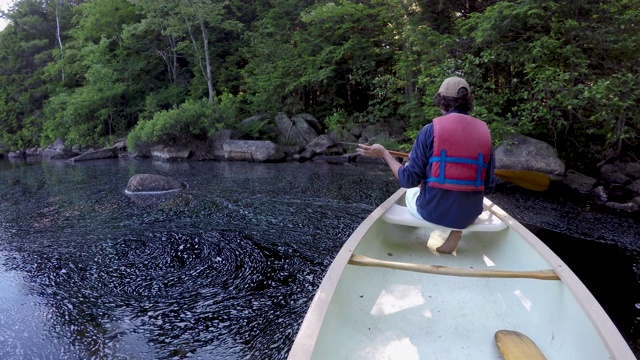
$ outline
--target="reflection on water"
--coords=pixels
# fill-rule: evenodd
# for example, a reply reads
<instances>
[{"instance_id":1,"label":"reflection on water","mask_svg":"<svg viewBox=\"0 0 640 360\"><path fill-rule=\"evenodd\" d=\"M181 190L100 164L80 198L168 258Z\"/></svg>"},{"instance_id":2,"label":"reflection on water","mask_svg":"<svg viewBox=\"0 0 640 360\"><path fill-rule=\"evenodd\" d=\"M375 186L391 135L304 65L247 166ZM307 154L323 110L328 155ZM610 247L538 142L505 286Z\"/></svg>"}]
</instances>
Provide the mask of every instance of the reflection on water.
<instances>
[{"instance_id":1,"label":"reflection on water","mask_svg":"<svg viewBox=\"0 0 640 360\"><path fill-rule=\"evenodd\" d=\"M308 306L331 261L349 235L370 212L398 188L387 168L372 165L348 166L312 163L262 164L201 162L161 163L146 161L107 160L73 164L58 161L39 163L0 163L0 359L48 358L63 359L159 358L284 359ZM123 192L130 177L141 172L168 175L188 184L189 188L181 192L150 196L128 195ZM489 198L520 220L539 224L535 216L548 218L553 201L535 204L535 198L521 199L507 188ZM634 327L638 319L623 325ZM526 211L522 204L535 205Z\"/></svg>"}]
</instances>

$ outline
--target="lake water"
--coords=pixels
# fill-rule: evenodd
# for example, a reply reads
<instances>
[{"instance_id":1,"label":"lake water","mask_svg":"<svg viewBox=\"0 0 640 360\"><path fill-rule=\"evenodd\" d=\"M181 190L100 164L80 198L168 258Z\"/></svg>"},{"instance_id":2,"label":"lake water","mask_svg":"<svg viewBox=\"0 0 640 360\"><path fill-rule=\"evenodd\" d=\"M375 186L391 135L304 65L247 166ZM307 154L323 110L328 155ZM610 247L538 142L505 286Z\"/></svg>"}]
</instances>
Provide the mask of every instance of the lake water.
<instances>
[{"instance_id":1,"label":"lake water","mask_svg":"<svg viewBox=\"0 0 640 360\"><path fill-rule=\"evenodd\" d=\"M218 359L284 359L308 306L326 270L344 242L366 216L398 188L387 167L372 165L332 165L321 163L262 164L213 162L163 163L146 160L105 160L71 164L60 161L25 163L0 162L0 359L126 359L191 358ZM500 186L489 198L537 233L582 278L629 341L637 343L640 308L637 219L594 212L567 199L549 194L528 192L511 186ZM141 172L168 175L188 184L188 190L164 195L128 196L123 192L130 177Z\"/></svg>"}]
</instances>

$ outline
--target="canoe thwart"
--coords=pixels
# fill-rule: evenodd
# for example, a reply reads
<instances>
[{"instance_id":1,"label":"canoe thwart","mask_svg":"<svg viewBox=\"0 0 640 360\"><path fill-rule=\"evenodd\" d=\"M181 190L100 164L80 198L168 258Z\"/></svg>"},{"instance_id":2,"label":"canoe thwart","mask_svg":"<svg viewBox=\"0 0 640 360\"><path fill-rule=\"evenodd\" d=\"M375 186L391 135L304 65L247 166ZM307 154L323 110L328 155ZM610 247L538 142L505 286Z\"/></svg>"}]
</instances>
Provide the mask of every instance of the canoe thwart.
<instances>
[{"instance_id":1,"label":"canoe thwart","mask_svg":"<svg viewBox=\"0 0 640 360\"><path fill-rule=\"evenodd\" d=\"M496 344L504 360L546 360L546 358L536 344L528 337L520 332L509 330L500 330L495 333L495 338Z\"/></svg>"},{"instance_id":2,"label":"canoe thwart","mask_svg":"<svg viewBox=\"0 0 640 360\"><path fill-rule=\"evenodd\" d=\"M467 269L435 265L422 264L388 261L376 259L357 254L353 254L348 263L352 265L379 267L401 270L418 272L431 274L467 277L505 278L526 278L544 280L561 280L558 276L552 269L532 271L487 270L477 269Z\"/></svg>"},{"instance_id":3,"label":"canoe thwart","mask_svg":"<svg viewBox=\"0 0 640 360\"><path fill-rule=\"evenodd\" d=\"M416 218L408 209L407 207L396 204L393 204L383 215L383 220L389 223L415 227L450 230L452 229L431 223L425 220ZM493 232L502 230L507 228L507 224L488 210L485 210L476 220L473 224L464 229L456 229L468 232Z\"/></svg>"}]
</instances>

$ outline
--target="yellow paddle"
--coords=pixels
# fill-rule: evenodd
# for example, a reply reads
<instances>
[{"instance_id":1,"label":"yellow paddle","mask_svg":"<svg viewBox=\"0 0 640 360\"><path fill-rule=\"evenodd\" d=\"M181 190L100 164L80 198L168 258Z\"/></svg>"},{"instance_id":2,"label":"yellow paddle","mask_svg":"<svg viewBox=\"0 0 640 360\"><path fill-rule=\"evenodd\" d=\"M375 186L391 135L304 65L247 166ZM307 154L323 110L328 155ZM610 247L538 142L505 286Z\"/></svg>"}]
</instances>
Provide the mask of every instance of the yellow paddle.
<instances>
[{"instance_id":1,"label":"yellow paddle","mask_svg":"<svg viewBox=\"0 0 640 360\"><path fill-rule=\"evenodd\" d=\"M548 175L540 172L525 170L513 170L495 169L494 172L495 176L501 179L530 190L539 191L544 191L549 187L551 179ZM408 158L409 154L403 152L387 150L391 155L404 158Z\"/></svg>"},{"instance_id":2,"label":"yellow paddle","mask_svg":"<svg viewBox=\"0 0 640 360\"><path fill-rule=\"evenodd\" d=\"M467 277L504 278L526 278L542 280L559 280L558 275L551 269L531 271L490 270L457 268L438 265L433 265L399 262L395 262L371 258L363 255L353 254L347 262L352 265L379 267L400 270L442 275Z\"/></svg>"},{"instance_id":3,"label":"yellow paddle","mask_svg":"<svg viewBox=\"0 0 640 360\"><path fill-rule=\"evenodd\" d=\"M495 333L495 340L498 348L504 360L546 360L546 358L533 341L528 337L520 332L509 330L500 330Z\"/></svg>"}]
</instances>

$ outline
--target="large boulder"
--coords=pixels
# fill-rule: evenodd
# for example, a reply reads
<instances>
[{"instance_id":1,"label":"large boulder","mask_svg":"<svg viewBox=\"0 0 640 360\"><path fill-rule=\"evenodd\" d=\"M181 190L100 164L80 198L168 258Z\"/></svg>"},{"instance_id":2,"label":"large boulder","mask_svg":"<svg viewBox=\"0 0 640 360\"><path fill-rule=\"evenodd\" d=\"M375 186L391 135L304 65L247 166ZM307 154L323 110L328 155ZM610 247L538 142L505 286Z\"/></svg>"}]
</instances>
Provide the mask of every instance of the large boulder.
<instances>
[{"instance_id":1,"label":"large boulder","mask_svg":"<svg viewBox=\"0 0 640 360\"><path fill-rule=\"evenodd\" d=\"M378 142L383 139L387 139L391 138L391 134L389 130L385 125L381 124L370 125L365 127L362 131L359 138L358 142L365 144L372 144Z\"/></svg>"},{"instance_id":2,"label":"large boulder","mask_svg":"<svg viewBox=\"0 0 640 360\"><path fill-rule=\"evenodd\" d=\"M58 139L41 151L42 156L47 158L54 159L67 159L78 155L79 154L71 149L67 148L62 139L58 138Z\"/></svg>"},{"instance_id":3,"label":"large boulder","mask_svg":"<svg viewBox=\"0 0 640 360\"><path fill-rule=\"evenodd\" d=\"M170 177L154 174L138 174L131 177L126 188L126 192L130 193L153 192L163 192L180 190L186 188L187 185Z\"/></svg>"},{"instance_id":4,"label":"large boulder","mask_svg":"<svg viewBox=\"0 0 640 360\"><path fill-rule=\"evenodd\" d=\"M230 129L222 129L209 138L207 140L206 144L214 159L219 160L225 160L224 144L226 141L231 140L236 138L236 135L234 131Z\"/></svg>"},{"instance_id":5,"label":"large boulder","mask_svg":"<svg viewBox=\"0 0 640 360\"><path fill-rule=\"evenodd\" d=\"M281 144L295 144L304 146L318 136L320 131L320 125L318 121L309 114L301 114L294 116L292 120L284 113L278 113L274 119L277 129L277 141Z\"/></svg>"},{"instance_id":6,"label":"large boulder","mask_svg":"<svg viewBox=\"0 0 640 360\"><path fill-rule=\"evenodd\" d=\"M305 150L298 156L298 160L302 162L306 161L312 158L318 154L321 154L331 152L331 148L337 143L328 135L321 135L316 138L306 145Z\"/></svg>"},{"instance_id":7,"label":"large boulder","mask_svg":"<svg viewBox=\"0 0 640 360\"><path fill-rule=\"evenodd\" d=\"M293 116L291 120L296 126L301 128L304 127L310 127L314 132L319 134L323 132L322 126L318 120L312 115L307 113L301 113Z\"/></svg>"},{"instance_id":8,"label":"large boulder","mask_svg":"<svg viewBox=\"0 0 640 360\"><path fill-rule=\"evenodd\" d=\"M266 162L280 162L286 160L286 155L280 146L270 141L238 140L226 140L223 145L224 152L226 160L237 161Z\"/></svg>"},{"instance_id":9,"label":"large boulder","mask_svg":"<svg viewBox=\"0 0 640 360\"><path fill-rule=\"evenodd\" d=\"M558 156L557 150L552 146L542 141L519 134L515 134L508 138L499 146L495 150L496 169L521 170L527 170L541 172L547 174L554 180L562 180L565 176L565 164Z\"/></svg>"}]
</instances>

